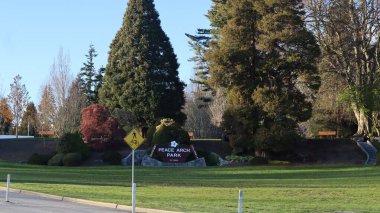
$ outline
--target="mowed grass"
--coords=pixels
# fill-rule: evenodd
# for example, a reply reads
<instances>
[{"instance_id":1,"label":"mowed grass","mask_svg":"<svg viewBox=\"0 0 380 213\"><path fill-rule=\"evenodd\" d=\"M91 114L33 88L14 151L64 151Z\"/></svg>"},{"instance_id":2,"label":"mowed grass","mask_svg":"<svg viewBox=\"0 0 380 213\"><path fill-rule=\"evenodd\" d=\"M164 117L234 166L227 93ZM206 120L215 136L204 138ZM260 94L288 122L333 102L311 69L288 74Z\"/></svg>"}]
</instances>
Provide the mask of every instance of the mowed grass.
<instances>
[{"instance_id":1,"label":"mowed grass","mask_svg":"<svg viewBox=\"0 0 380 213\"><path fill-rule=\"evenodd\" d=\"M182 168L158 168L136 167L135 178L137 185L137 206L141 207L188 212L237 212L238 189L244 189L244 212L329 212L342 211L365 212L380 212L380 167L368 167L341 165L312 165L308 166L268 166L234 167ZM24 165L0 161L0 177L1 185L5 187L6 174L12 174L12 187L58 195L120 204L131 205L131 167L116 166L98 167L83 167L73 168Z\"/></svg>"}]
</instances>

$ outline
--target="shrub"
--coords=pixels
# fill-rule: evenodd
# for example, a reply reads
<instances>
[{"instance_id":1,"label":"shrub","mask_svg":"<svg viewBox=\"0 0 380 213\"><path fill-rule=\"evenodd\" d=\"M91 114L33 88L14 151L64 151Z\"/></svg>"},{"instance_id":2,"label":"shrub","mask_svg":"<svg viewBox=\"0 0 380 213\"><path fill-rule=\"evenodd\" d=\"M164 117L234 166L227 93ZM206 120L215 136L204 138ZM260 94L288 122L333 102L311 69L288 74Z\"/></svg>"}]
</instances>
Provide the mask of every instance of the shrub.
<instances>
[{"instance_id":1,"label":"shrub","mask_svg":"<svg viewBox=\"0 0 380 213\"><path fill-rule=\"evenodd\" d=\"M268 160L267 158L259 157L254 157L250 159L249 162L250 163L254 165L268 164Z\"/></svg>"},{"instance_id":2,"label":"shrub","mask_svg":"<svg viewBox=\"0 0 380 213\"><path fill-rule=\"evenodd\" d=\"M219 159L219 155L218 155L215 153L211 152L210 154L205 157L206 165L209 166L218 166L220 163Z\"/></svg>"},{"instance_id":3,"label":"shrub","mask_svg":"<svg viewBox=\"0 0 380 213\"><path fill-rule=\"evenodd\" d=\"M84 137L85 143L88 143L91 147L97 151L100 151L105 149L113 142L121 141L124 134L126 133L120 127L119 129L119 124L116 118L112 117L108 108L98 104L94 104L82 110L82 115L81 128L80 130Z\"/></svg>"},{"instance_id":4,"label":"shrub","mask_svg":"<svg viewBox=\"0 0 380 213\"><path fill-rule=\"evenodd\" d=\"M65 133L60 139L58 144L57 151L59 153L65 153L63 154L72 153L80 153L83 159L86 159L89 155L89 151L88 147L84 142L80 134L78 133Z\"/></svg>"},{"instance_id":5,"label":"shrub","mask_svg":"<svg viewBox=\"0 0 380 213\"><path fill-rule=\"evenodd\" d=\"M187 132L183 129L172 119L166 118L168 119L163 119L161 120L161 124L156 127L156 131L153 135L152 142L154 144L166 144L174 140L180 144L190 144L190 138Z\"/></svg>"},{"instance_id":6,"label":"shrub","mask_svg":"<svg viewBox=\"0 0 380 213\"><path fill-rule=\"evenodd\" d=\"M120 153L115 151L109 151L105 152L102 156L102 158L103 162L104 162L111 165L120 165L122 157Z\"/></svg>"},{"instance_id":7,"label":"shrub","mask_svg":"<svg viewBox=\"0 0 380 213\"><path fill-rule=\"evenodd\" d=\"M63 165L66 166L80 166L82 161L82 158L80 153L67 153L69 154L65 154L62 161L63 161Z\"/></svg>"},{"instance_id":8,"label":"shrub","mask_svg":"<svg viewBox=\"0 0 380 213\"><path fill-rule=\"evenodd\" d=\"M268 162L273 165L288 165L291 163L288 161L284 161L276 160L272 160Z\"/></svg>"},{"instance_id":9,"label":"shrub","mask_svg":"<svg viewBox=\"0 0 380 213\"><path fill-rule=\"evenodd\" d=\"M231 155L226 157L226 160L231 161L237 163L249 163L255 165L268 164L268 159L266 158L261 157L245 156L244 156Z\"/></svg>"},{"instance_id":10,"label":"shrub","mask_svg":"<svg viewBox=\"0 0 380 213\"><path fill-rule=\"evenodd\" d=\"M47 165L48 162L51 157L51 155L48 155L35 153L33 154L28 158L27 162L28 164L41 165Z\"/></svg>"},{"instance_id":11,"label":"shrub","mask_svg":"<svg viewBox=\"0 0 380 213\"><path fill-rule=\"evenodd\" d=\"M61 153L59 153L55 155L48 161L48 165L51 166L62 166L63 164L63 158L65 154Z\"/></svg>"},{"instance_id":12,"label":"shrub","mask_svg":"<svg viewBox=\"0 0 380 213\"><path fill-rule=\"evenodd\" d=\"M285 123L276 123L271 125L270 128L262 127L258 128L254 136L254 141L255 147L257 151L272 152L278 153L279 152L284 152L288 151L294 142L300 140L300 137L293 128L288 128L292 124L287 125L286 121Z\"/></svg>"},{"instance_id":13,"label":"shrub","mask_svg":"<svg viewBox=\"0 0 380 213\"><path fill-rule=\"evenodd\" d=\"M229 155L231 156L226 156L226 160L238 163L244 163L249 162L255 157L251 156L243 156L233 155Z\"/></svg>"}]
</instances>

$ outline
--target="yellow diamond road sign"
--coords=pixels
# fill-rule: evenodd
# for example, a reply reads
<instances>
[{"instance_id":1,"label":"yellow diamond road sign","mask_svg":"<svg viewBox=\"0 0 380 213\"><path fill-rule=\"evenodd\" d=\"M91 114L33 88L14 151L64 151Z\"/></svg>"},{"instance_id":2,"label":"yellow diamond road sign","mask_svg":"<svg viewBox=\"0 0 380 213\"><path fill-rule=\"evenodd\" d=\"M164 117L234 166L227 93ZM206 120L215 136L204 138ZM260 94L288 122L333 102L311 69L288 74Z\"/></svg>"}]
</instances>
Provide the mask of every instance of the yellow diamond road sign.
<instances>
[{"instance_id":1,"label":"yellow diamond road sign","mask_svg":"<svg viewBox=\"0 0 380 213\"><path fill-rule=\"evenodd\" d=\"M131 150L136 150L143 142L144 139L143 138L137 131L136 129L133 129L124 139L127 144L133 149Z\"/></svg>"}]
</instances>

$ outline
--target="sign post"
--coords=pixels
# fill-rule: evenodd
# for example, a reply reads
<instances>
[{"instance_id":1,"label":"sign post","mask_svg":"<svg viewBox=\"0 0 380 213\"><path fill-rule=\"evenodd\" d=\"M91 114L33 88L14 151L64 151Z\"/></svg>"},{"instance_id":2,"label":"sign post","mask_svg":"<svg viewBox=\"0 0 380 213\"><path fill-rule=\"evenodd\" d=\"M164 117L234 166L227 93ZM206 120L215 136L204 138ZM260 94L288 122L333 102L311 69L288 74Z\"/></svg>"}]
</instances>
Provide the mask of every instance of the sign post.
<instances>
[{"instance_id":1,"label":"sign post","mask_svg":"<svg viewBox=\"0 0 380 213\"><path fill-rule=\"evenodd\" d=\"M133 129L124 139L125 142L131 147L132 151L132 193L132 213L135 213L136 201L136 184L134 181L134 160L135 162L134 155L134 151L142 144L144 139L142 137L137 131L136 129Z\"/></svg>"}]
</instances>

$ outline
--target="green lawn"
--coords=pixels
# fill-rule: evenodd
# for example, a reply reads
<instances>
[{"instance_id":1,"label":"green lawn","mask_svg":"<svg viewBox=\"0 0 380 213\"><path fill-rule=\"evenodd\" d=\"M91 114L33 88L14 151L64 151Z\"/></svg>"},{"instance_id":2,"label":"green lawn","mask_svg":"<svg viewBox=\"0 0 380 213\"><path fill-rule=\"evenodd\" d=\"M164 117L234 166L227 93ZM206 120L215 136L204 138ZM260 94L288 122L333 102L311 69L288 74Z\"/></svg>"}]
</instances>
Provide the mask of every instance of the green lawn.
<instances>
[{"instance_id":1,"label":"green lawn","mask_svg":"<svg viewBox=\"0 0 380 213\"><path fill-rule=\"evenodd\" d=\"M156 168L136 167L137 199L137 206L142 207L189 212L237 212L237 197L239 188L244 190L244 212L326 212L343 211L366 212L380 212L380 167L343 166L332 165L330 166L275 166L192 168ZM0 162L0 181L4 187L7 172L12 175L12 187L16 188L72 197L130 205L131 201L130 185L131 177L131 168L119 166L101 167L87 167L71 168L24 165L4 162Z\"/></svg>"}]
</instances>

